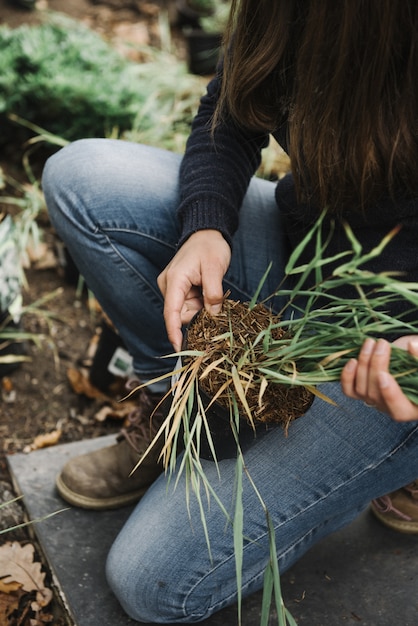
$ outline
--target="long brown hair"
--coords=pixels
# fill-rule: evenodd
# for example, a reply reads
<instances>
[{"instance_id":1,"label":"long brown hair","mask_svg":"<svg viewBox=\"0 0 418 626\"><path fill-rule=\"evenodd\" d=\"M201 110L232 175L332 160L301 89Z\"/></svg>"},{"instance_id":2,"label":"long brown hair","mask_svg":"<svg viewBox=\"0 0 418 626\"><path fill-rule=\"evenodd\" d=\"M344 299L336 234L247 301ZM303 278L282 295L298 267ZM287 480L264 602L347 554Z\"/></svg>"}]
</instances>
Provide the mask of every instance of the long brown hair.
<instances>
[{"instance_id":1,"label":"long brown hair","mask_svg":"<svg viewBox=\"0 0 418 626\"><path fill-rule=\"evenodd\" d=\"M273 131L286 114L289 121L289 149L296 186L300 200L310 199L331 210L366 207L378 199L382 193L418 193L418 0L232 0L230 20L225 43L224 73L217 113L218 120L225 110L240 123L255 130Z\"/></svg>"}]
</instances>

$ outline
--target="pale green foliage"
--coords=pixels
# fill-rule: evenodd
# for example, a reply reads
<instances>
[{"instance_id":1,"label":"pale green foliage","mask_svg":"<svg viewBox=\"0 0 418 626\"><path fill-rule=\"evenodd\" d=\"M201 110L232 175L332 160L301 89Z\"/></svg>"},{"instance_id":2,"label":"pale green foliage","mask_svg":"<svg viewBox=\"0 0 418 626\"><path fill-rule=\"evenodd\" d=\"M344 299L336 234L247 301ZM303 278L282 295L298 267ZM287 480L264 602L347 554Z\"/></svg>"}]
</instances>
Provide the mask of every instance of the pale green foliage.
<instances>
[{"instance_id":1,"label":"pale green foliage","mask_svg":"<svg viewBox=\"0 0 418 626\"><path fill-rule=\"evenodd\" d=\"M326 256L327 241L323 239L322 217L291 256L286 269L286 275L294 279L293 289L279 289L281 293L289 295L289 303L286 308L294 308L295 315L281 322L281 327L287 330L289 336L281 340L275 340L268 336L266 358L258 370L261 376L265 376L268 383L303 385L311 388L325 382L339 381L342 370L348 359L355 357L366 338L392 337L410 334L418 334L418 320L415 312L418 308L418 283L405 283L394 273L375 274L362 268L368 261L381 255L385 247L397 233L397 229L391 232L372 250L365 253L347 224L346 229L348 250L332 258ZM393 346L390 369L404 392L412 401L418 403L418 361L406 351ZM316 241L316 253L308 265L297 266L298 260L308 241L314 237ZM397 317L389 315L387 309L394 301L406 304L406 315ZM347 298L341 297L335 290L342 288L351 289L356 296ZM306 288L304 284L313 273L315 277L313 288ZM302 308L297 304L302 299Z\"/></svg>"},{"instance_id":2,"label":"pale green foliage","mask_svg":"<svg viewBox=\"0 0 418 626\"><path fill-rule=\"evenodd\" d=\"M214 3L211 14L204 16L200 18L200 23L203 30L207 32L218 33L222 34L226 26L230 11L230 3L221 0Z\"/></svg>"},{"instance_id":3,"label":"pale green foliage","mask_svg":"<svg viewBox=\"0 0 418 626\"><path fill-rule=\"evenodd\" d=\"M48 132L69 140L85 137L115 135L130 130L140 133L150 133L154 129L159 142L187 126L187 132L202 89L201 79L188 74L185 65L168 52L159 51L148 47L144 49L144 63L134 63L124 58L97 34L75 21L52 15L47 22L38 26L22 26L16 29L0 26L0 115L14 114L42 127Z\"/></svg>"}]
</instances>

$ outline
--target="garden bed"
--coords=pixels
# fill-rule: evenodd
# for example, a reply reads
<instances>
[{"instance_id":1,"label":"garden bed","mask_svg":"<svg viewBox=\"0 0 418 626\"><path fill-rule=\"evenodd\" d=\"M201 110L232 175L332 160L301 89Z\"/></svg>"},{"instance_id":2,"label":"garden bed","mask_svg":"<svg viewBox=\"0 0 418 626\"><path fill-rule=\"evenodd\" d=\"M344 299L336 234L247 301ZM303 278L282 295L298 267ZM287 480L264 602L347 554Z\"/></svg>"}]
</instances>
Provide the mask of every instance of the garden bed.
<instances>
[{"instance_id":1,"label":"garden bed","mask_svg":"<svg viewBox=\"0 0 418 626\"><path fill-rule=\"evenodd\" d=\"M9 500L14 494L6 461L7 455L44 445L48 440L62 443L100 436L118 431L122 423L119 419L96 420L97 413L110 402L102 396L91 398L75 392L69 381L68 371L79 371L85 360L88 347L100 323L100 316L89 308L85 291L78 297L75 285L66 280L56 252L56 239L48 223L42 223L49 253L34 263L26 273L27 285L23 291L24 303L29 304L55 293L45 306L53 315L49 324L45 317L29 314L23 317L23 330L43 336L39 347L30 343L26 344L26 352L29 359L0 381L1 394L0 405L0 502ZM129 39L145 45L157 42L160 2L95 2L87 0L39 0L39 7L62 12L87 25L121 48ZM56 626L68 625L67 618L47 567L44 563L41 570L45 573L45 588L53 589L53 600L37 613L31 607L34 593L17 590L14 595L0 593L0 623L15 626L50 623ZM25 147L17 140L2 147L0 166L5 174L24 184L28 182L22 163ZM19 8L18 2L3 3L0 10L1 22L13 28L28 24L37 25L40 21L40 13ZM22 550L34 544L33 564L42 563L42 555L31 534L25 528L1 535L0 547L9 542L16 542ZM18 502L4 509L0 509L0 528L17 524L24 520L23 507ZM42 150L37 153L33 166L35 175L39 175L50 150ZM13 193L13 189L7 189L8 194ZM6 615L12 615L6 623Z\"/></svg>"}]
</instances>

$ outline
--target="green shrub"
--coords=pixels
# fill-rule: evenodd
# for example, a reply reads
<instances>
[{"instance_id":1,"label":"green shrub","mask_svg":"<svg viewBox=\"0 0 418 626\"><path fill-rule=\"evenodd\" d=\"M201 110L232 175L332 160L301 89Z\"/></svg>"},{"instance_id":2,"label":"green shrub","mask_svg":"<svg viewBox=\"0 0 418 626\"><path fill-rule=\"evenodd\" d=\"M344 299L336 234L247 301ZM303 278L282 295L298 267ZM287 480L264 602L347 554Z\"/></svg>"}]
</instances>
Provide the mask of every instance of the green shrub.
<instances>
[{"instance_id":1,"label":"green shrub","mask_svg":"<svg viewBox=\"0 0 418 626\"><path fill-rule=\"evenodd\" d=\"M70 141L83 137L116 135L132 129L146 130L159 124L158 111L160 104L165 115L176 107L171 104L180 100L183 88L187 98L193 93L193 111L197 105L198 93L202 92L202 86L195 77L188 76L185 65L167 54L146 49L150 60L141 64L129 61L123 57L98 35L79 23L67 18L54 16L39 26L24 25L14 30L6 26L0 26L0 110L2 134L6 128L7 116L11 113ZM188 129L193 112L188 103L185 111L177 106L179 119L170 119L170 124L186 123ZM155 96L163 90L165 100L157 103L157 108L147 106L151 97L155 105Z\"/></svg>"}]
</instances>

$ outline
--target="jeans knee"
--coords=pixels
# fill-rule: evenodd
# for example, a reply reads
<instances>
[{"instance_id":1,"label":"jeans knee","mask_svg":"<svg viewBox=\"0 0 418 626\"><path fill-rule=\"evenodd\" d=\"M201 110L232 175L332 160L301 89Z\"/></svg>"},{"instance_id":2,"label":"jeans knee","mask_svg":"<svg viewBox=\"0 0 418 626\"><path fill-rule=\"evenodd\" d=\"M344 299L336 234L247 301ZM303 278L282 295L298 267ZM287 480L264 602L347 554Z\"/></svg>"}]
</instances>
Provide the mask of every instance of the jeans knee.
<instances>
[{"instance_id":1,"label":"jeans knee","mask_svg":"<svg viewBox=\"0 0 418 626\"><path fill-rule=\"evenodd\" d=\"M112 548L108 556L106 564L106 577L110 588L122 607L129 617L142 623L179 623L183 622L184 614L180 611L176 611L172 605L175 594L169 591L166 584L159 579L157 572L153 573L148 566L139 568L137 559L135 567L129 558Z\"/></svg>"},{"instance_id":2,"label":"jeans knee","mask_svg":"<svg viewBox=\"0 0 418 626\"><path fill-rule=\"evenodd\" d=\"M100 142L104 140L92 139L80 139L69 144L59 150L47 160L43 171L42 180L42 184L44 191L46 191L67 185L71 187L74 180L78 180L83 174L88 175L90 168L85 166L92 164L100 155Z\"/></svg>"},{"instance_id":3,"label":"jeans knee","mask_svg":"<svg viewBox=\"0 0 418 626\"><path fill-rule=\"evenodd\" d=\"M93 139L80 139L63 148L49 158L45 165L42 177L42 186L49 214L53 224L59 232L62 225L65 229L69 223L79 224L84 221L85 207L89 205L99 183L97 180L98 164L101 152L101 140Z\"/></svg>"}]
</instances>

